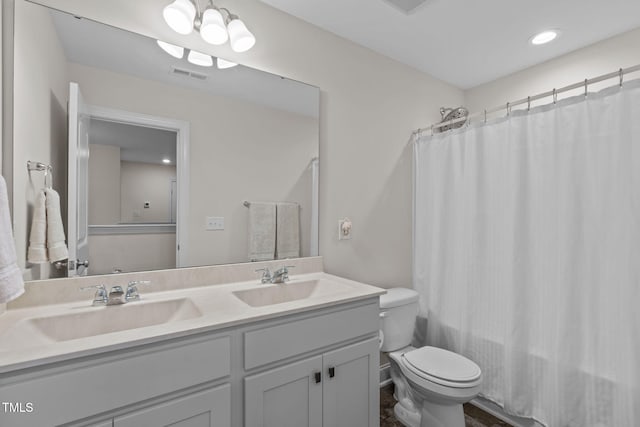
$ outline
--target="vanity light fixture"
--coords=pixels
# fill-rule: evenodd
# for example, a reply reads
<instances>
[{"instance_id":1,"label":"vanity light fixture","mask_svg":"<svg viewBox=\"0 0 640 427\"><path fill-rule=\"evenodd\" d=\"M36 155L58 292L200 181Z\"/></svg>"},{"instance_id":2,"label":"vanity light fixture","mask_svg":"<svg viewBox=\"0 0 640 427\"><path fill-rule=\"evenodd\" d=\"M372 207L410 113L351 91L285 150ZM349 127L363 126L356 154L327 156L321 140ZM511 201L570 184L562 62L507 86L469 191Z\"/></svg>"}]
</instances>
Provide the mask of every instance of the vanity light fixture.
<instances>
[{"instance_id":1,"label":"vanity light fixture","mask_svg":"<svg viewBox=\"0 0 640 427\"><path fill-rule=\"evenodd\" d=\"M221 69L226 69L234 67L238 65L237 63L229 61L226 60L221 58L217 58L216 60L217 68L223 70Z\"/></svg>"},{"instance_id":2,"label":"vanity light fixture","mask_svg":"<svg viewBox=\"0 0 640 427\"><path fill-rule=\"evenodd\" d=\"M159 40L157 40L157 44L167 53L172 56L179 59L183 58L184 54L184 48L180 46L175 45Z\"/></svg>"},{"instance_id":3,"label":"vanity light fixture","mask_svg":"<svg viewBox=\"0 0 640 427\"><path fill-rule=\"evenodd\" d=\"M213 58L209 55L197 51L192 50L191 49L186 59L192 64L201 66L205 67L209 67L213 65Z\"/></svg>"},{"instance_id":4,"label":"vanity light fixture","mask_svg":"<svg viewBox=\"0 0 640 427\"><path fill-rule=\"evenodd\" d=\"M213 4L213 0L208 0L208 4L202 12L197 0L175 0L164 8L163 16L167 24L175 31L182 35L190 34L196 28L205 42L215 45L220 45L230 41L231 48L236 52L244 52L252 48L256 41L255 36L249 31L244 23L237 15L233 14L226 8L219 8Z\"/></svg>"},{"instance_id":5,"label":"vanity light fixture","mask_svg":"<svg viewBox=\"0 0 640 427\"><path fill-rule=\"evenodd\" d=\"M209 67L213 65L213 58L209 55L196 51L190 50L187 59L192 64L200 66ZM174 58L181 59L184 57L184 52L185 48L165 42L157 39L157 45ZM231 68L236 66L239 64L220 58L216 58L216 62L217 68L221 70Z\"/></svg>"},{"instance_id":6,"label":"vanity light fixture","mask_svg":"<svg viewBox=\"0 0 640 427\"><path fill-rule=\"evenodd\" d=\"M540 45L548 43L552 41L557 38L558 34L558 32L554 30L549 30L538 33L530 39L531 44L536 45Z\"/></svg>"}]
</instances>

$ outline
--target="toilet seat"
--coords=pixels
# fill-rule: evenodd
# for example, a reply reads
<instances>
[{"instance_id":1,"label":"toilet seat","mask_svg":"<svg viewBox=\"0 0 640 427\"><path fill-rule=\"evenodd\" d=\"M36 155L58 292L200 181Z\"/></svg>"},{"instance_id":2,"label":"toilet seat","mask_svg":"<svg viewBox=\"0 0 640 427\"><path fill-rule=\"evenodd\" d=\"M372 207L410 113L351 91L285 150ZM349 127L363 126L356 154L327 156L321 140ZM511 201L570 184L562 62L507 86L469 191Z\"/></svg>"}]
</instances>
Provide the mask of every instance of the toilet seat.
<instances>
[{"instance_id":1,"label":"toilet seat","mask_svg":"<svg viewBox=\"0 0 640 427\"><path fill-rule=\"evenodd\" d=\"M447 387L458 388L468 388L478 386L481 382L481 370L477 364L461 355L439 348L426 346L413 350L409 351L403 354L401 358L403 366L419 378Z\"/></svg>"}]
</instances>

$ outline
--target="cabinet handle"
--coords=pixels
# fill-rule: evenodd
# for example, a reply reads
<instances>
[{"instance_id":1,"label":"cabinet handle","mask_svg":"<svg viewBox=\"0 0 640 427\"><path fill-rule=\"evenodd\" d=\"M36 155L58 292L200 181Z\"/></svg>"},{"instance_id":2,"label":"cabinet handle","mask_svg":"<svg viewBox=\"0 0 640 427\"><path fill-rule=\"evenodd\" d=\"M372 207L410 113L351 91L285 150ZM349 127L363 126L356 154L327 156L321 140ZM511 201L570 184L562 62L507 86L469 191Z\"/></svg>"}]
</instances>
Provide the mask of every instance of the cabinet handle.
<instances>
[{"instance_id":1,"label":"cabinet handle","mask_svg":"<svg viewBox=\"0 0 640 427\"><path fill-rule=\"evenodd\" d=\"M328 372L330 378L334 378L335 374L335 367L329 367Z\"/></svg>"},{"instance_id":2,"label":"cabinet handle","mask_svg":"<svg viewBox=\"0 0 640 427\"><path fill-rule=\"evenodd\" d=\"M314 374L315 382L316 384L321 382L321 372L315 372Z\"/></svg>"}]
</instances>

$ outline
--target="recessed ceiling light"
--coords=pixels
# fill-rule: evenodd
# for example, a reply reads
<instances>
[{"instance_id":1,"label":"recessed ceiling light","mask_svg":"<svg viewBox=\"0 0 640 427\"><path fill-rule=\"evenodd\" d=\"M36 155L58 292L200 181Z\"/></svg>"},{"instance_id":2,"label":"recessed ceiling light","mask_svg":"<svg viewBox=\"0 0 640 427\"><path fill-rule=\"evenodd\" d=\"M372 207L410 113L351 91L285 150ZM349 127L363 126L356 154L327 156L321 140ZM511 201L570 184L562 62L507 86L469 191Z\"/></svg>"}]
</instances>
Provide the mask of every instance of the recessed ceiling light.
<instances>
[{"instance_id":1,"label":"recessed ceiling light","mask_svg":"<svg viewBox=\"0 0 640 427\"><path fill-rule=\"evenodd\" d=\"M537 34L531 38L530 42L534 45L540 45L548 43L552 41L557 38L558 34L558 32L554 30L548 30Z\"/></svg>"},{"instance_id":2,"label":"recessed ceiling light","mask_svg":"<svg viewBox=\"0 0 640 427\"><path fill-rule=\"evenodd\" d=\"M166 164L172 163L171 162L171 160L167 158L163 158L165 159L162 159L162 162Z\"/></svg>"}]
</instances>

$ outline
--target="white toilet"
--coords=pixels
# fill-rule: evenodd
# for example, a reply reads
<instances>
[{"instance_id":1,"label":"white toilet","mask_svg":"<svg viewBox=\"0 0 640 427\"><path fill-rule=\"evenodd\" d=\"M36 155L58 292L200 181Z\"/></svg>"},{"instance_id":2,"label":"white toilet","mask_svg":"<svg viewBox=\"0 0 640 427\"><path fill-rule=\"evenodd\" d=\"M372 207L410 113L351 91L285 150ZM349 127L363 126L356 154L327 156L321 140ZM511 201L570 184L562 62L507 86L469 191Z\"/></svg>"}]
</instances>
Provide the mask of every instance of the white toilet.
<instances>
[{"instance_id":1,"label":"white toilet","mask_svg":"<svg viewBox=\"0 0 640 427\"><path fill-rule=\"evenodd\" d=\"M476 397L480 390L482 379L480 367L472 361L458 354L442 349L428 346L417 348L410 346L412 340L416 316L418 312L418 293L412 289L400 288L391 288L380 298L381 336L381 351L388 352L391 360L391 376L395 386L395 396L398 401L394 408L395 416L407 427L465 427L462 404Z\"/></svg>"}]
</instances>

